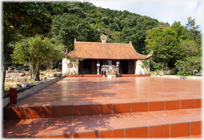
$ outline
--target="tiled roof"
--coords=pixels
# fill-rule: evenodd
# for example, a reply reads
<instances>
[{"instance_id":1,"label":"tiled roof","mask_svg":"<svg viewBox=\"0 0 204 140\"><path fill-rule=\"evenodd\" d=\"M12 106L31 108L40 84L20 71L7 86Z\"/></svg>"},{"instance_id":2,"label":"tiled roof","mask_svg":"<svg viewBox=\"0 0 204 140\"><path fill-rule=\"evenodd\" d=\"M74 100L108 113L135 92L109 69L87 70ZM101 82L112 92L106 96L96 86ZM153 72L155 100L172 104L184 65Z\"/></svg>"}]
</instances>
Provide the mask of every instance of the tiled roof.
<instances>
[{"instance_id":1,"label":"tiled roof","mask_svg":"<svg viewBox=\"0 0 204 140\"><path fill-rule=\"evenodd\" d=\"M125 59L147 59L152 56L150 56L142 55L136 52L131 43L131 41L128 45L128 43L111 43L93 42L83 42L74 40L74 50L68 54L68 56L73 57L89 59L120 59L118 60Z\"/></svg>"}]
</instances>

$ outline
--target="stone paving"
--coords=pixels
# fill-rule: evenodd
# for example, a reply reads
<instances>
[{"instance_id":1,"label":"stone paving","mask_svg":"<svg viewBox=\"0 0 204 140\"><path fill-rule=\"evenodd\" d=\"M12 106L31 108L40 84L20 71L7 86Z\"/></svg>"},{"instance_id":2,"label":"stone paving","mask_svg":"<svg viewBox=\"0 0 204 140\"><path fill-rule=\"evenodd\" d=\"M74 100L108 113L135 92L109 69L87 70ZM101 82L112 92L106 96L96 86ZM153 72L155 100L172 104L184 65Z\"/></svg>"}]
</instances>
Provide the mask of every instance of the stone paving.
<instances>
[{"instance_id":1,"label":"stone paving","mask_svg":"<svg viewBox=\"0 0 204 140\"><path fill-rule=\"evenodd\" d=\"M81 78L65 78L58 82L51 85L36 93L31 96L21 100L17 104L17 106L26 107L48 105L77 105L100 104L109 104L122 103L141 102L164 101L182 100L189 99L201 99L201 80L176 79L167 78L145 77L124 77L108 79L109 78L95 77L83 77Z\"/></svg>"},{"instance_id":2,"label":"stone paving","mask_svg":"<svg viewBox=\"0 0 204 140\"><path fill-rule=\"evenodd\" d=\"M202 126L201 106L202 102L201 87L201 80L194 80L150 77L122 77L109 79L100 77L73 77L71 78L65 78L53 84L34 94L19 101L15 106L6 108L5 115L6 121L4 121L3 132L3 137L24 138L178 138L201 138Z\"/></svg>"}]
</instances>

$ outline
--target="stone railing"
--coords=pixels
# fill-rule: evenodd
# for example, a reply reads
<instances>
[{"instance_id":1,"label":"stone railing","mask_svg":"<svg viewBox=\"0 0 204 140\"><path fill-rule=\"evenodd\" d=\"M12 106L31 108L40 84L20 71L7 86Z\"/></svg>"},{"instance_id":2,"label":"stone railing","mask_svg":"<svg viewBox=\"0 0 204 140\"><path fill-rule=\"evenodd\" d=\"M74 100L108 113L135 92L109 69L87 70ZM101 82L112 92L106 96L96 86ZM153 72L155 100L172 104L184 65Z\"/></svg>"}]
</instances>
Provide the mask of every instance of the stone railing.
<instances>
[{"instance_id":1,"label":"stone railing","mask_svg":"<svg viewBox=\"0 0 204 140\"><path fill-rule=\"evenodd\" d=\"M64 78L66 76L63 76L59 77L55 77L51 78L41 81L33 83L32 83L30 87L23 88L21 87L17 88L17 96L18 94L17 100L19 100L32 94L46 87L47 86L48 86ZM3 99L3 107L7 106L9 104L10 100L10 98L8 92L10 91L8 91L4 93L3 97L2 101Z\"/></svg>"}]
</instances>

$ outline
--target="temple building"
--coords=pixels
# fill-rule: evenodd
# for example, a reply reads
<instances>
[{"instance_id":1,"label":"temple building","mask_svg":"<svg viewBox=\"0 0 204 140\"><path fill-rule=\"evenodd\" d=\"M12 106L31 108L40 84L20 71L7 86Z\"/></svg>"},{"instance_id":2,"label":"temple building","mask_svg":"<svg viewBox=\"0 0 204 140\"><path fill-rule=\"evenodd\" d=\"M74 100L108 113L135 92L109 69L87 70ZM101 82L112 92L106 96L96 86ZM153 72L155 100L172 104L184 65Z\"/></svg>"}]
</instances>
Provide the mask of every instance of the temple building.
<instances>
[{"instance_id":1,"label":"temple building","mask_svg":"<svg viewBox=\"0 0 204 140\"><path fill-rule=\"evenodd\" d=\"M145 70L142 67L142 61L140 60L146 60L151 57L151 54L147 55L148 56L137 53L133 46L131 40L130 43L106 43L103 39L102 42L90 42L76 41L76 38L74 41L74 50L69 53L68 54L69 57L74 58L81 58L85 59L78 64L73 63L73 65L68 59L64 58L62 61L62 73L65 74L96 74L101 74L103 70L104 67L113 66L117 67L119 71L120 74L138 74L142 72L148 72L149 68Z\"/></svg>"}]
</instances>

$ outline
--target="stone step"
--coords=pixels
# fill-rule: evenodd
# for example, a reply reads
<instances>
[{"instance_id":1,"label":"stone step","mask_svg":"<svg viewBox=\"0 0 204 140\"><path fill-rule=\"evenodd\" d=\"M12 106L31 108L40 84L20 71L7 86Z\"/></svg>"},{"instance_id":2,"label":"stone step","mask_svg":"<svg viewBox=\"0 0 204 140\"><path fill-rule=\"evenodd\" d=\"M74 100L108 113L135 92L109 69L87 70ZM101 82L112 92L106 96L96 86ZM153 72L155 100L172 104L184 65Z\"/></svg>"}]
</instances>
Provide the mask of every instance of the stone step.
<instances>
[{"instance_id":1,"label":"stone step","mask_svg":"<svg viewBox=\"0 0 204 140\"><path fill-rule=\"evenodd\" d=\"M100 115L78 116L63 117L53 118L28 119L16 120L4 121L3 132L3 137L6 138L70 138L166 138L191 137L202 135L201 134L202 119L201 114L201 108L197 109L189 109L175 110L163 111L141 112L137 112L116 114Z\"/></svg>"},{"instance_id":2,"label":"stone step","mask_svg":"<svg viewBox=\"0 0 204 140\"><path fill-rule=\"evenodd\" d=\"M149 101L125 103L119 103L121 102L109 104L97 104L99 103L94 104L94 103L90 104L85 102L63 102L63 104L57 103L49 104L51 105L41 104L28 105L26 104L18 105L11 107L7 107L5 110L5 120L22 119L47 118L53 117L62 117L75 116L94 115L107 114L128 113L141 112L145 112L171 110L190 109L201 108L201 103L202 103L201 99L190 99L186 100L187 99L183 100L161 101Z\"/></svg>"}]
</instances>

